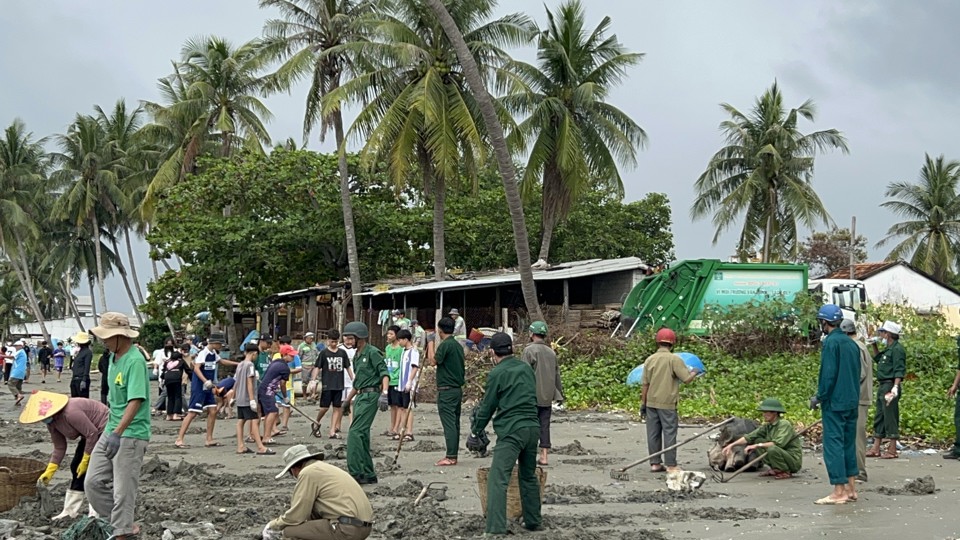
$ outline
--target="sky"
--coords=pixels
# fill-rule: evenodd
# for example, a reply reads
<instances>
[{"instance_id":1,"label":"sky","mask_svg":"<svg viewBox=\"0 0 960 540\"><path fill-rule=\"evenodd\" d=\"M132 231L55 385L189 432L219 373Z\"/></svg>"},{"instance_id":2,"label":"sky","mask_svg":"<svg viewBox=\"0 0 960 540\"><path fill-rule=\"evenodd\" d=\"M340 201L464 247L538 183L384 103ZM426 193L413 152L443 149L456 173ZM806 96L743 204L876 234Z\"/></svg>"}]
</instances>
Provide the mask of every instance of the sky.
<instances>
[{"instance_id":1,"label":"sky","mask_svg":"<svg viewBox=\"0 0 960 540\"><path fill-rule=\"evenodd\" d=\"M791 107L813 98L817 107L816 122L800 124L803 131L837 128L848 138L850 154L831 153L817 157L814 186L837 225L845 228L856 215L858 232L868 238L870 260L881 260L889 249L873 247L899 219L880 207L888 183L916 180L925 153L960 159L960 140L956 135L960 73L948 60L960 52L960 37L954 25L960 18L960 2L937 0L911 3L888 0L773 2L765 0L689 0L682 2L638 0L584 0L590 29L606 15L612 18L612 29L628 50L644 53L644 59L608 98L646 129L650 142L640 153L638 167L622 171L628 202L653 191L667 193L672 205L677 258L725 258L732 254L737 236L735 228L722 235L714 246L710 219L692 222L688 212L695 195L693 185L713 153L724 144L717 127L725 117L718 104L724 101L744 111L776 79ZM0 16L0 60L0 122L4 127L19 116L38 137L63 132L77 113L90 113L95 103L108 108L120 97L131 103L158 99L155 80L168 74L186 38L220 34L237 44L260 35L264 22L276 13L258 8L256 0L168 0L160 4L126 0L100 0L91 3L66 0L4 0ZM301 139L305 86L264 100L275 117L268 127L274 140ZM501 2L498 15L522 11L543 25L545 7L559 5L558 0L512 0ZM108 307L127 312L130 306L119 278L108 279ZM142 280L150 273L146 246L138 243L138 267ZM534 60L534 48L512 50L519 59ZM332 149L314 139L307 146L320 150Z\"/></svg>"}]
</instances>

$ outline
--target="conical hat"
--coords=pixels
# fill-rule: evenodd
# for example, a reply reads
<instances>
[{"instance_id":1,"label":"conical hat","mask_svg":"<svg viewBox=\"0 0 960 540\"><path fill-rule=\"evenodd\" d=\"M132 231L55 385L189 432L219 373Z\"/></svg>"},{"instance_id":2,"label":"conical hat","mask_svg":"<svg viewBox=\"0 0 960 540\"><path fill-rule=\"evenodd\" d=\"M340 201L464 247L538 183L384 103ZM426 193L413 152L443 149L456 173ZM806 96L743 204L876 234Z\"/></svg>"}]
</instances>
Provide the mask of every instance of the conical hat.
<instances>
[{"instance_id":1,"label":"conical hat","mask_svg":"<svg viewBox=\"0 0 960 540\"><path fill-rule=\"evenodd\" d=\"M34 391L28 399L20 416L20 422L24 424L34 423L45 419L51 417L62 410L70 399L67 395L44 391Z\"/></svg>"}]
</instances>

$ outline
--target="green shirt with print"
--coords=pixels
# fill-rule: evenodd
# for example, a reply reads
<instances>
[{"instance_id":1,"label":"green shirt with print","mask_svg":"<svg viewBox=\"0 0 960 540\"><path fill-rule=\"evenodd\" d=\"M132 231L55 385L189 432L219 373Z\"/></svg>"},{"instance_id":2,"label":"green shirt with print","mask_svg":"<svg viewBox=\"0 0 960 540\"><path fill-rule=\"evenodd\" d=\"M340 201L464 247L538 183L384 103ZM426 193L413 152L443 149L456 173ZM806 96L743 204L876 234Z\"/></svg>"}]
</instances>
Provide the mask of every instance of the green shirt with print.
<instances>
[{"instance_id":1,"label":"green shirt with print","mask_svg":"<svg viewBox=\"0 0 960 540\"><path fill-rule=\"evenodd\" d=\"M121 421L129 401L134 400L142 400L139 408L132 421L120 436L124 437L149 441L151 433L150 398L150 388L149 371L146 359L134 345L118 360L115 354L111 356L108 372L108 381L109 391L108 396L109 416L105 429L107 433L114 431Z\"/></svg>"},{"instance_id":2,"label":"green shirt with print","mask_svg":"<svg viewBox=\"0 0 960 540\"><path fill-rule=\"evenodd\" d=\"M269 351L262 351L258 353L255 363L255 370L256 370L258 379L262 379L265 372L267 368L271 362L271 356Z\"/></svg>"},{"instance_id":3,"label":"green shirt with print","mask_svg":"<svg viewBox=\"0 0 960 540\"><path fill-rule=\"evenodd\" d=\"M384 356L382 352L374 346L367 344L356 355L352 363L355 375L353 383L353 387L358 390L370 387L381 387L383 377L389 377Z\"/></svg>"},{"instance_id":4,"label":"green shirt with print","mask_svg":"<svg viewBox=\"0 0 960 540\"><path fill-rule=\"evenodd\" d=\"M385 348L385 356L386 364L390 380L389 381L390 386L399 386L400 367L403 351L403 347L393 344L388 344Z\"/></svg>"}]
</instances>

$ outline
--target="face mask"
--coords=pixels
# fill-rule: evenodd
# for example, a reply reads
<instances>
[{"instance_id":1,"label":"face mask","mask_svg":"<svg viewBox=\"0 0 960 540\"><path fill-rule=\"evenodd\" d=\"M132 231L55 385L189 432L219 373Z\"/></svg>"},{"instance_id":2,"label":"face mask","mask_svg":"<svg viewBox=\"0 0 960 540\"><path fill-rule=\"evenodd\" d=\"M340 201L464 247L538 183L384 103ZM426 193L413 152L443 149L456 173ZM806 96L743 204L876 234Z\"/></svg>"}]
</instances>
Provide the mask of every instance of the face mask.
<instances>
[{"instance_id":1,"label":"face mask","mask_svg":"<svg viewBox=\"0 0 960 540\"><path fill-rule=\"evenodd\" d=\"M47 417L42 420L42 422L45 424L51 424L53 420L53 418L51 417Z\"/></svg>"}]
</instances>

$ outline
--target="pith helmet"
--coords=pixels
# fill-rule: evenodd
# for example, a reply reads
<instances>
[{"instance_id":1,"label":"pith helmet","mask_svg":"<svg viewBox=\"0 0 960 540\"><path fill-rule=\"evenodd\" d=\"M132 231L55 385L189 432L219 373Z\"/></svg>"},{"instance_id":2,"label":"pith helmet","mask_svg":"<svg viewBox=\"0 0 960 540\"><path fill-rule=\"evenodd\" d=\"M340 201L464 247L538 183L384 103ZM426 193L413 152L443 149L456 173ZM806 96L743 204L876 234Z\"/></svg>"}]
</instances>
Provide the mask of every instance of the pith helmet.
<instances>
[{"instance_id":1,"label":"pith helmet","mask_svg":"<svg viewBox=\"0 0 960 540\"><path fill-rule=\"evenodd\" d=\"M776 412L784 414L787 412L779 399L773 398L765 398L758 408L759 411L770 412Z\"/></svg>"},{"instance_id":2,"label":"pith helmet","mask_svg":"<svg viewBox=\"0 0 960 540\"><path fill-rule=\"evenodd\" d=\"M344 328L343 335L352 335L359 339L367 339L369 336L368 328L366 324L354 320L353 322L347 323Z\"/></svg>"}]
</instances>

